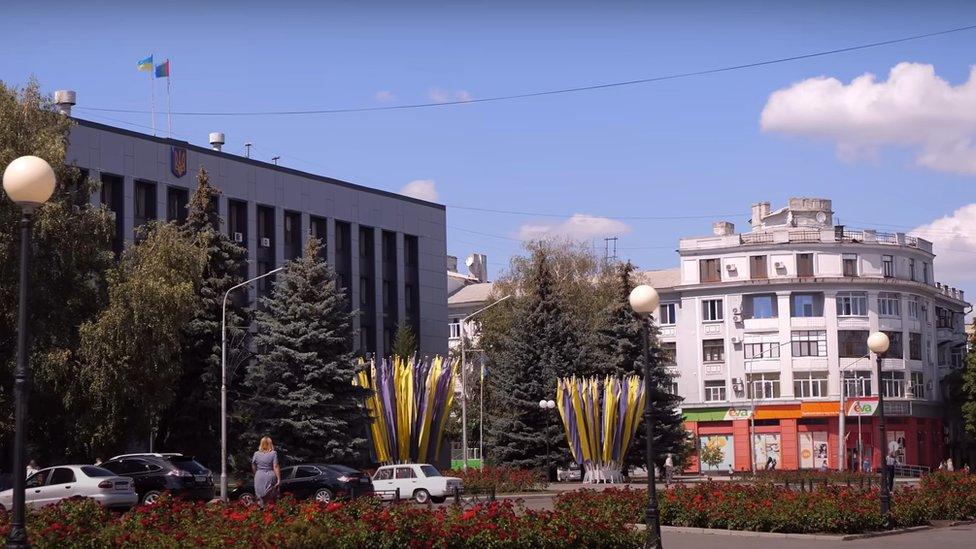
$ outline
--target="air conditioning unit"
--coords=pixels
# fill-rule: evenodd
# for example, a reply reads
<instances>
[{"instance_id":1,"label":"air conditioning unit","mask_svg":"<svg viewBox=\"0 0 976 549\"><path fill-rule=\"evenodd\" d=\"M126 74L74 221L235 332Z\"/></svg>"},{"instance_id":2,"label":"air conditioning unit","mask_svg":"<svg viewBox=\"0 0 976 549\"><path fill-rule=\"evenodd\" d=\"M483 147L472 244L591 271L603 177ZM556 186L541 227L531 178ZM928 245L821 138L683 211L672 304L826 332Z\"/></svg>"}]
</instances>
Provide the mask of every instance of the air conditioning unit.
<instances>
[{"instance_id":1,"label":"air conditioning unit","mask_svg":"<svg viewBox=\"0 0 976 549\"><path fill-rule=\"evenodd\" d=\"M737 315L733 315L733 322L736 323L741 323L743 320L741 315L735 314Z\"/></svg>"},{"instance_id":2,"label":"air conditioning unit","mask_svg":"<svg viewBox=\"0 0 976 549\"><path fill-rule=\"evenodd\" d=\"M726 270L729 272L734 272L736 269L735 265L733 264L726 264Z\"/></svg>"},{"instance_id":3,"label":"air conditioning unit","mask_svg":"<svg viewBox=\"0 0 976 549\"><path fill-rule=\"evenodd\" d=\"M739 315L740 313L740 309L736 307L733 307L732 310L732 314L735 315Z\"/></svg>"},{"instance_id":4,"label":"air conditioning unit","mask_svg":"<svg viewBox=\"0 0 976 549\"><path fill-rule=\"evenodd\" d=\"M243 243L243 234L239 232L234 232L233 235L233 239L235 243Z\"/></svg>"},{"instance_id":5,"label":"air conditioning unit","mask_svg":"<svg viewBox=\"0 0 976 549\"><path fill-rule=\"evenodd\" d=\"M271 243L270 238L266 237L262 237L260 241L261 246L266 248L271 246Z\"/></svg>"},{"instance_id":6,"label":"air conditioning unit","mask_svg":"<svg viewBox=\"0 0 976 549\"><path fill-rule=\"evenodd\" d=\"M740 343L741 341L739 337L737 336L732 336L730 339L731 343L734 345L736 345Z\"/></svg>"},{"instance_id":7,"label":"air conditioning unit","mask_svg":"<svg viewBox=\"0 0 976 549\"><path fill-rule=\"evenodd\" d=\"M775 262L774 265L775 268L780 269L781 269L785 268L785 264L782 262Z\"/></svg>"}]
</instances>

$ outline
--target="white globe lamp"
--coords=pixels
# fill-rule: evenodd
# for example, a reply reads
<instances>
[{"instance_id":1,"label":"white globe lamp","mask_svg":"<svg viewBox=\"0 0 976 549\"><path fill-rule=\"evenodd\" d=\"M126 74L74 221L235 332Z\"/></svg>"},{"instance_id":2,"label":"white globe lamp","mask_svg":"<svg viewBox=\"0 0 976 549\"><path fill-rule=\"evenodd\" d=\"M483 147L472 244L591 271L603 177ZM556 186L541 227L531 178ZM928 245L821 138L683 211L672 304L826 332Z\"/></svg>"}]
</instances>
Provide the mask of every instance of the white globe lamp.
<instances>
[{"instance_id":1,"label":"white globe lamp","mask_svg":"<svg viewBox=\"0 0 976 549\"><path fill-rule=\"evenodd\" d=\"M882 354L886 352L890 345L889 337L884 333L879 331L873 333L868 337L867 344L871 351L877 354Z\"/></svg>"},{"instance_id":2,"label":"white globe lamp","mask_svg":"<svg viewBox=\"0 0 976 549\"><path fill-rule=\"evenodd\" d=\"M46 202L52 195L55 189L56 179L54 171L46 161L36 156L23 156L14 160L8 165L3 174L3 188L10 199L25 209L33 209Z\"/></svg>"},{"instance_id":3,"label":"white globe lamp","mask_svg":"<svg viewBox=\"0 0 976 549\"><path fill-rule=\"evenodd\" d=\"M629 296L629 302L633 310L640 314L651 314L655 312L659 306L660 300L659 294L652 286L646 285L637 285L631 292Z\"/></svg>"}]
</instances>

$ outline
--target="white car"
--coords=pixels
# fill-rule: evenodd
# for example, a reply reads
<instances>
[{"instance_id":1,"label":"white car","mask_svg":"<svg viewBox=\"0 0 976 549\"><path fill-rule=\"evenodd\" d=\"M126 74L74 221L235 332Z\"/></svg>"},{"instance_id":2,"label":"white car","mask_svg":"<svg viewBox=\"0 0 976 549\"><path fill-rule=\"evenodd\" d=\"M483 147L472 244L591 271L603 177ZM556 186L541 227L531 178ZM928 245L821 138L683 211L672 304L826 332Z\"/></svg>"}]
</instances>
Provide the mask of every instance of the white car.
<instances>
[{"instance_id":1,"label":"white car","mask_svg":"<svg viewBox=\"0 0 976 549\"><path fill-rule=\"evenodd\" d=\"M433 466L429 464L400 464L383 466L377 469L373 476L373 483L374 493L383 499L390 500L396 499L398 489L400 499L412 499L419 503L424 504L430 501L441 503L454 493L463 491L463 483L461 479L454 477L445 477Z\"/></svg>"},{"instance_id":2,"label":"white car","mask_svg":"<svg viewBox=\"0 0 976 549\"><path fill-rule=\"evenodd\" d=\"M108 508L117 509L129 509L139 502L131 479L119 476L108 470L94 465L64 465L40 470L26 479L25 501L28 508L38 508L54 504L64 499L77 498L89 498ZM0 492L0 509L12 509L13 489Z\"/></svg>"}]
</instances>

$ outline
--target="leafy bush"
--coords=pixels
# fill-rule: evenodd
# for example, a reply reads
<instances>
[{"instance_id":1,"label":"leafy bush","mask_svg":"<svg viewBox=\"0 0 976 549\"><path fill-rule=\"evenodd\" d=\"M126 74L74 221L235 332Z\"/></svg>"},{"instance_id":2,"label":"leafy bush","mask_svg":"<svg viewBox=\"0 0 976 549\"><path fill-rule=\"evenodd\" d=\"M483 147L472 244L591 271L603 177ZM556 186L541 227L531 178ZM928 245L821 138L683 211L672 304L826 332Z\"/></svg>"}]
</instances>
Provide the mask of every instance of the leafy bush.
<instances>
[{"instance_id":1,"label":"leafy bush","mask_svg":"<svg viewBox=\"0 0 976 549\"><path fill-rule=\"evenodd\" d=\"M519 493L546 490L548 482L543 472L534 470L517 469L505 467L485 467L484 469L470 468L466 471L460 470L452 470L444 472L443 475L459 477L463 480L465 493L486 494L493 491L497 493Z\"/></svg>"}]
</instances>

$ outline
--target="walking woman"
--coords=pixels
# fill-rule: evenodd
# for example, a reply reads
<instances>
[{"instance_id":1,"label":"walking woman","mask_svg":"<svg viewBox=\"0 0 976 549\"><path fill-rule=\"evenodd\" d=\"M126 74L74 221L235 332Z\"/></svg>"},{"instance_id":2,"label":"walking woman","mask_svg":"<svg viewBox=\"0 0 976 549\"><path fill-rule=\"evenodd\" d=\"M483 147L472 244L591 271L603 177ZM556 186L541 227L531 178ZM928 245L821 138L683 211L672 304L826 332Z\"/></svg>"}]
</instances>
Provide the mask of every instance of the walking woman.
<instances>
[{"instance_id":1,"label":"walking woman","mask_svg":"<svg viewBox=\"0 0 976 549\"><path fill-rule=\"evenodd\" d=\"M277 455L270 437L265 436L260 441L259 450L252 456L252 470L254 474L254 482L255 494L261 507L268 503L272 502L276 499L281 480L281 475Z\"/></svg>"}]
</instances>

